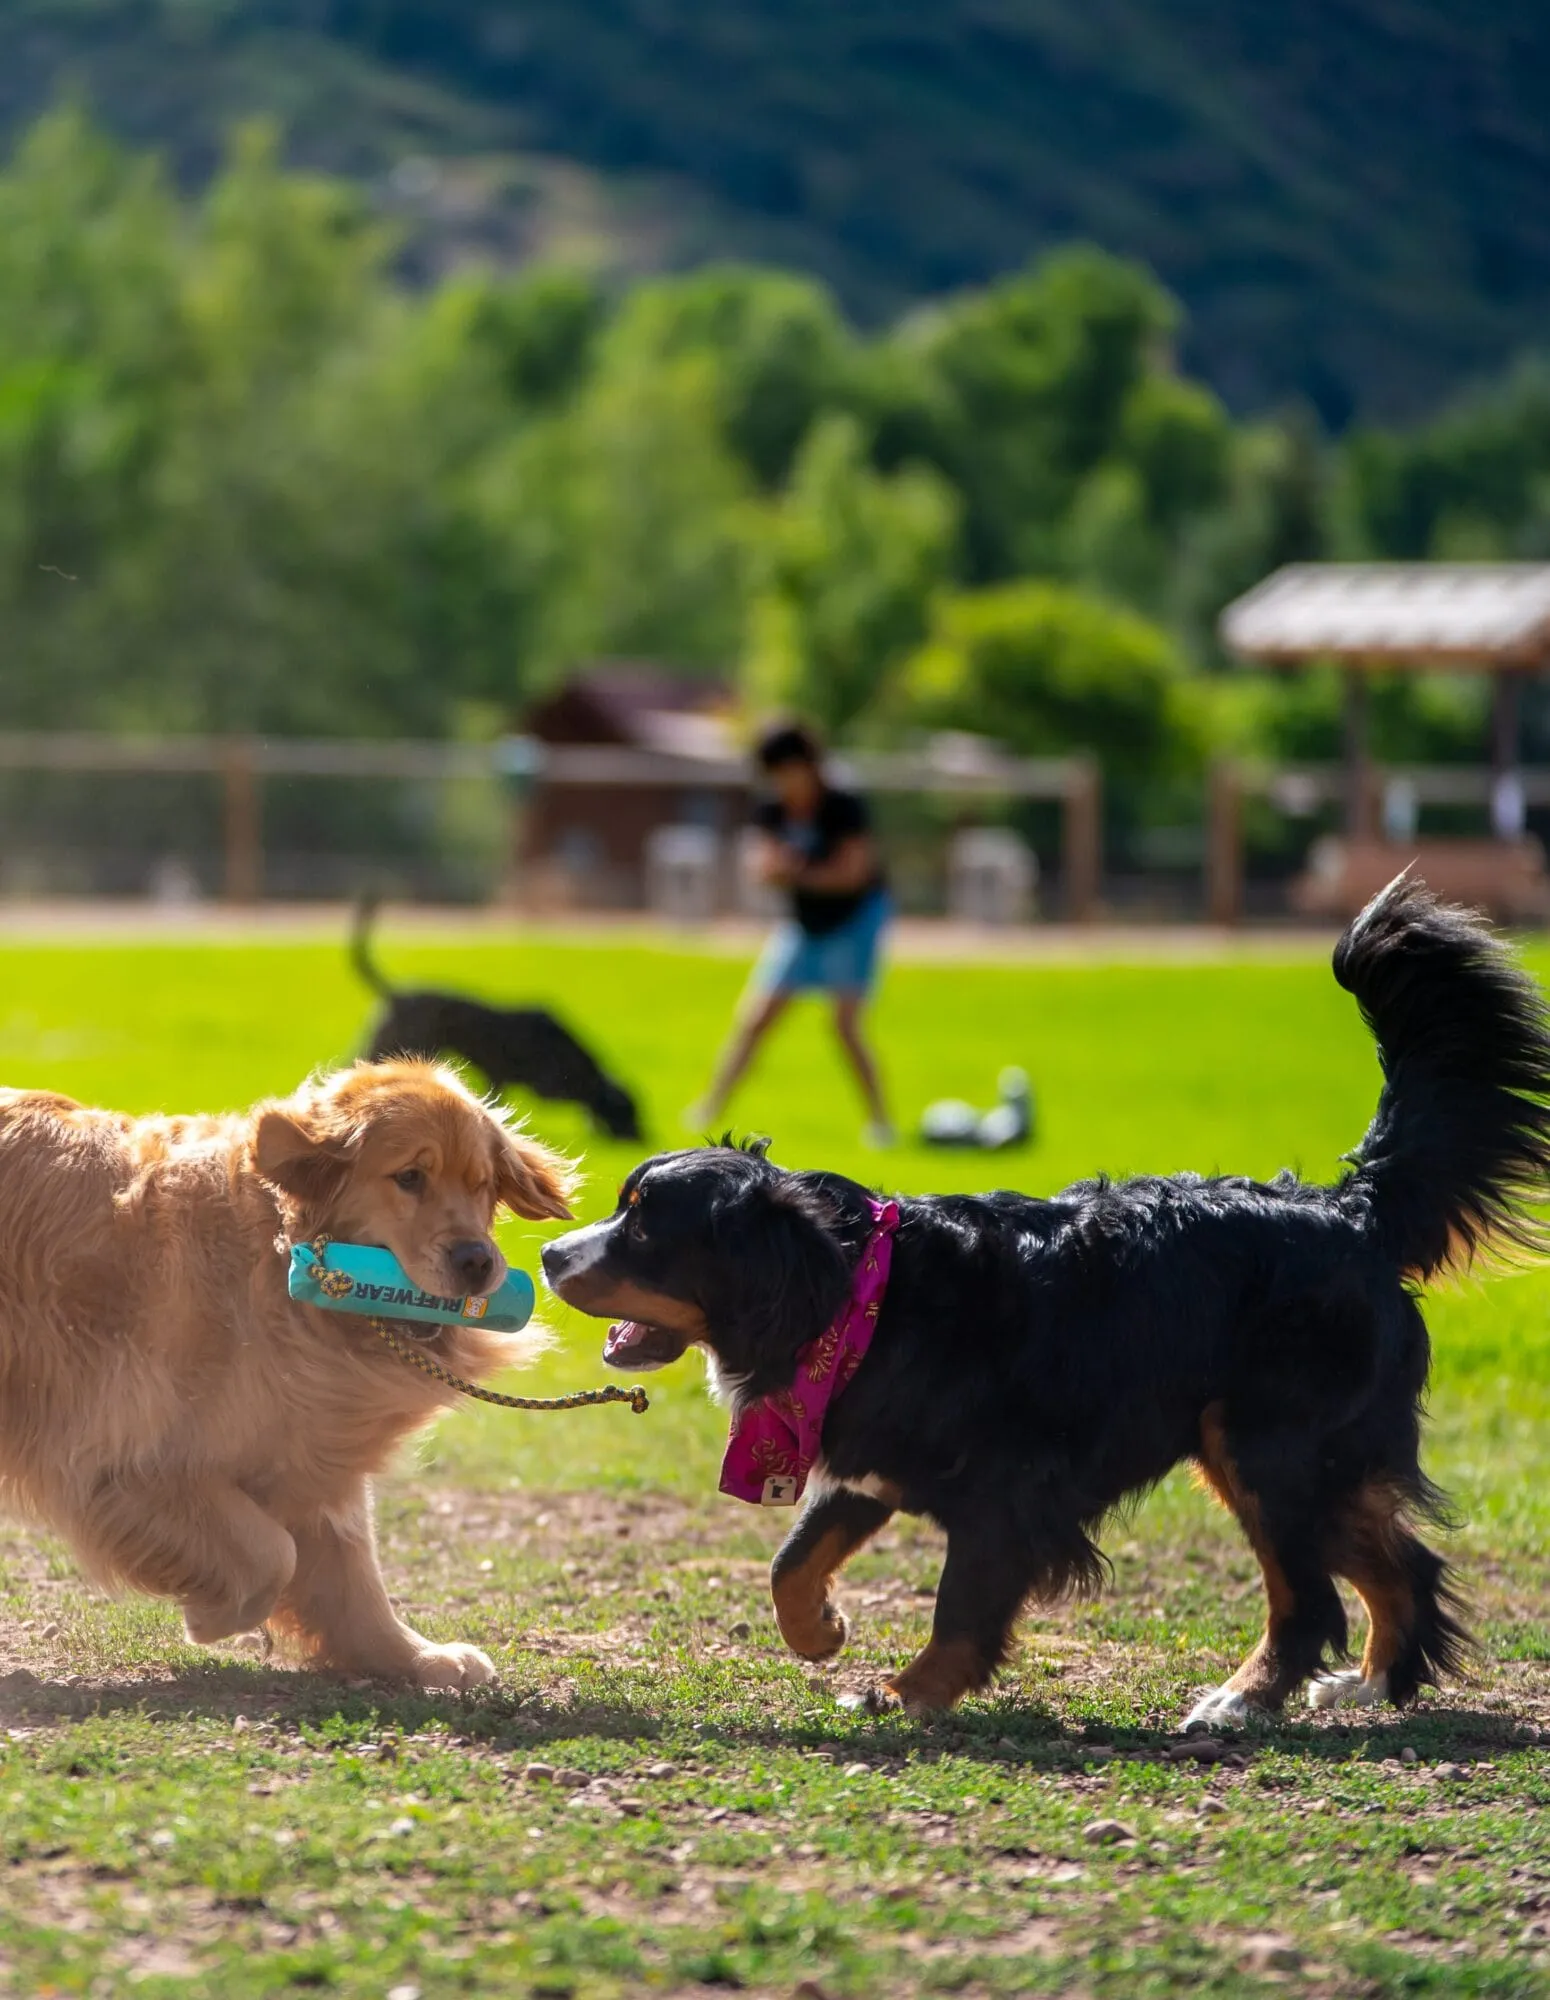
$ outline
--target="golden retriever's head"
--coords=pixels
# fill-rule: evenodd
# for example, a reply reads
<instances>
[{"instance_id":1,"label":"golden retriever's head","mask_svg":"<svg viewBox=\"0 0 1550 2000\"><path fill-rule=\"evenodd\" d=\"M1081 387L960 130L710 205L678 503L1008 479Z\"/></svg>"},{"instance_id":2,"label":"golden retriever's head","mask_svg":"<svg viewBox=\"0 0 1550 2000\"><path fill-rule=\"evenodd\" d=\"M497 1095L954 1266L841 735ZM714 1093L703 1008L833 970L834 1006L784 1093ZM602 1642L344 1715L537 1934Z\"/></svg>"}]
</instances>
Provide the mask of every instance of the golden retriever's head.
<instances>
[{"instance_id":1,"label":"golden retriever's head","mask_svg":"<svg viewBox=\"0 0 1550 2000\"><path fill-rule=\"evenodd\" d=\"M258 1107L253 1116L251 1151L257 1173L280 1197L284 1222L293 1241L321 1233L388 1248L418 1287L439 1294L488 1293L502 1283L508 1268L490 1233L498 1204L531 1219L566 1218L575 1175L570 1163L501 1118L446 1067L421 1060L358 1064L306 1085L292 1098Z\"/></svg>"}]
</instances>

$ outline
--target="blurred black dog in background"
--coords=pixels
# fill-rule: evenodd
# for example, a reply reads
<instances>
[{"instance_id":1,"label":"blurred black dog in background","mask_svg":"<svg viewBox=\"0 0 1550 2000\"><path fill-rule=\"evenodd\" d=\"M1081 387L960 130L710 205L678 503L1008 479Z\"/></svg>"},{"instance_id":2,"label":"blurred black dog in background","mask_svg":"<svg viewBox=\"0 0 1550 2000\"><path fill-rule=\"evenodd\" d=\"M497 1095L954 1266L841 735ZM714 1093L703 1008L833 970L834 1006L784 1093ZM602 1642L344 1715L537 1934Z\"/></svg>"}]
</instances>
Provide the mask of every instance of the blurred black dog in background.
<instances>
[{"instance_id":1,"label":"blurred black dog in background","mask_svg":"<svg viewBox=\"0 0 1550 2000\"><path fill-rule=\"evenodd\" d=\"M351 959L360 977L385 1003L364 1052L369 1061L393 1057L455 1055L480 1070L497 1093L515 1085L548 1100L579 1102L606 1132L617 1139L638 1140L643 1136L632 1094L604 1072L590 1052L546 1009L498 1009L465 997L435 990L398 991L389 984L371 957L370 936L378 902L370 897L358 903L351 943Z\"/></svg>"},{"instance_id":2,"label":"blurred black dog in background","mask_svg":"<svg viewBox=\"0 0 1550 2000\"><path fill-rule=\"evenodd\" d=\"M1541 1206L1550 1187L1550 1025L1539 988L1481 922L1403 877L1374 900L1337 945L1333 970L1374 1033L1386 1082L1351 1173L1334 1186L1189 1174L1076 1184L1049 1200L1009 1193L900 1199L890 1275L870 1348L825 1415L809 1502L774 1561L771 1586L780 1631L798 1654L822 1659L847 1637L830 1589L843 1562L901 1509L938 1521L948 1538L930 1644L869 1705L942 1708L986 1684L1005 1655L1023 1601L1097 1583L1104 1564L1092 1538L1107 1514L1188 1459L1238 1520L1261 1565L1268 1607L1264 1637L1236 1675L1197 1703L1189 1723L1216 1724L1271 1710L1346 1650L1347 1621L1335 1578L1352 1584L1370 1619L1361 1667L1314 1680L1312 1704L1402 1702L1458 1664L1466 1642L1443 1561L1413 1530L1440 1505L1417 1457L1430 1346L1415 1288L1493 1248L1547 1249ZM873 1222L867 1189L835 1173L782 1171L753 1149L723 1144L656 1157L630 1174L613 1217L550 1242L542 1256L551 1289L583 1312L617 1318L604 1358L625 1370L660 1366L700 1343L734 1412L786 1395L845 1305Z\"/></svg>"}]
</instances>

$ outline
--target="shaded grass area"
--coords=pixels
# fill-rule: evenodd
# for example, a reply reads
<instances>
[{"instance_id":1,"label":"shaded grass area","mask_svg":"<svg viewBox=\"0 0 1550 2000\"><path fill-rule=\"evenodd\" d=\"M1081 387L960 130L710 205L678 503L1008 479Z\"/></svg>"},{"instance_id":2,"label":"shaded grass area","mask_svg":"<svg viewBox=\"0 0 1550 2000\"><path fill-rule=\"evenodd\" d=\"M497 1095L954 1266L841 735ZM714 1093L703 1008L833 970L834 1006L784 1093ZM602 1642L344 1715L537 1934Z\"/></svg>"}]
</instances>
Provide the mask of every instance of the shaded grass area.
<instances>
[{"instance_id":1,"label":"shaded grass area","mask_svg":"<svg viewBox=\"0 0 1550 2000\"><path fill-rule=\"evenodd\" d=\"M488 1646L502 1670L494 1692L434 1697L272 1671L253 1650L189 1648L165 1606L89 1594L47 1537L14 1531L0 1542L0 1991L212 1995L758 1992L1526 1994L1549 1990L1550 1676L1550 1283L1528 1275L1436 1299L1433 1465L1464 1515L1453 1545L1486 1651L1472 1679L1410 1713L1303 1721L1185 1753L1173 1731L1191 1696L1234 1664L1258 1629L1259 1583L1237 1532L1181 1477L1106 1536L1115 1580L1096 1603L1037 1609L995 1694L936 1724L858 1720L833 1699L909 1655L928 1631L940 1542L924 1524L898 1521L846 1574L853 1640L835 1667L815 1672L782 1652L767 1609L765 1567L782 1523L713 1496L722 1427L691 1361L654 1379L650 1415L456 1413L383 1493L384 1564L408 1614L427 1631ZM1035 1192L1103 1167L1332 1171L1369 1116L1378 1072L1353 1008L1317 963L1228 963L1155 968L899 967L886 986L877 1026L903 1112L945 1092L987 1098L999 1063L1024 1060L1041 1091L1041 1143L999 1170ZM231 1105L289 1086L314 1062L348 1053L365 1012L337 954L308 946L8 950L0 1074L132 1108ZM529 936L501 948L452 938L383 952L403 974L556 1003L642 1091L658 1138L673 1143L741 976L738 965L670 945L607 948ZM902 1188L984 1185L973 1156L866 1155L819 1017L795 1021L738 1108L791 1163L826 1163ZM557 1349L524 1385L599 1380L597 1326L556 1312ZM591 1213L639 1150L595 1144L571 1111L543 1108L540 1129L589 1153ZM513 1230L508 1248L530 1264L536 1243Z\"/></svg>"}]
</instances>

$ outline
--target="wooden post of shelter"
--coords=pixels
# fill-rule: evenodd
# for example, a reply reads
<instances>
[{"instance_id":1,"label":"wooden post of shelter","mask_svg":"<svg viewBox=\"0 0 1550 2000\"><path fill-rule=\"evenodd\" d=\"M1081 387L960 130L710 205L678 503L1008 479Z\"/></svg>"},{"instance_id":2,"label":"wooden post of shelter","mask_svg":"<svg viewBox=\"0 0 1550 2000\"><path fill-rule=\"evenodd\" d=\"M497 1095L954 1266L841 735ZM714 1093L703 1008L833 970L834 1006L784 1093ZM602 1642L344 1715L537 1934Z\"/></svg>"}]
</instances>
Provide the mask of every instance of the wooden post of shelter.
<instances>
[{"instance_id":1,"label":"wooden post of shelter","mask_svg":"<svg viewBox=\"0 0 1550 2000\"><path fill-rule=\"evenodd\" d=\"M231 738L222 747L224 858L224 898L231 903L248 904L258 901L262 892L263 867L260 793L254 745L250 739Z\"/></svg>"},{"instance_id":2,"label":"wooden post of shelter","mask_svg":"<svg viewBox=\"0 0 1550 2000\"><path fill-rule=\"evenodd\" d=\"M1214 924L1232 926L1240 923L1243 912L1244 871L1243 840L1243 786L1240 770L1230 759L1213 762L1208 775L1208 814L1206 860L1206 899L1208 920Z\"/></svg>"},{"instance_id":3,"label":"wooden post of shelter","mask_svg":"<svg viewBox=\"0 0 1550 2000\"><path fill-rule=\"evenodd\" d=\"M1347 666L1343 671L1343 726L1344 824L1348 838L1355 842L1371 839L1375 831L1376 786L1370 748L1370 682L1367 670L1359 664Z\"/></svg>"},{"instance_id":4,"label":"wooden post of shelter","mask_svg":"<svg viewBox=\"0 0 1550 2000\"><path fill-rule=\"evenodd\" d=\"M1519 838L1523 835L1525 806L1520 770L1521 702L1523 672L1515 667L1498 668L1493 676L1491 817L1493 832L1501 839Z\"/></svg>"},{"instance_id":5,"label":"wooden post of shelter","mask_svg":"<svg viewBox=\"0 0 1550 2000\"><path fill-rule=\"evenodd\" d=\"M1102 789L1100 768L1094 758L1072 759L1065 790L1062 837L1062 858L1067 920L1084 923L1095 915L1101 886L1102 844Z\"/></svg>"}]
</instances>

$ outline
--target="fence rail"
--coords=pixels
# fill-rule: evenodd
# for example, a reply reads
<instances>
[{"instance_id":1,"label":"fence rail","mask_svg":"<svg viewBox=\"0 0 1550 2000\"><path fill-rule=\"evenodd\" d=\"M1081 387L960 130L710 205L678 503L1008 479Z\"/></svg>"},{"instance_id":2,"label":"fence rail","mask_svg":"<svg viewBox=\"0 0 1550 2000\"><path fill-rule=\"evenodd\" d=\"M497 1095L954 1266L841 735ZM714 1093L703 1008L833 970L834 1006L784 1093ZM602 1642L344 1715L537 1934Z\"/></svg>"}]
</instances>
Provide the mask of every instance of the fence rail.
<instances>
[{"instance_id":1,"label":"fence rail","mask_svg":"<svg viewBox=\"0 0 1550 2000\"><path fill-rule=\"evenodd\" d=\"M1349 764L1319 763L1274 766L1224 760L1211 767L1208 786L1205 887L1207 913L1212 921L1232 925L1241 920L1244 903L1245 867L1243 807L1249 799L1262 798L1289 815L1310 816L1327 806L1350 806L1352 775ZM1504 773L1490 766L1388 765L1364 767L1361 780L1374 801L1404 793L1412 810L1428 806L1493 808L1499 797ZM1508 774L1522 808L1550 809L1550 768L1524 766Z\"/></svg>"},{"instance_id":2,"label":"fence rail","mask_svg":"<svg viewBox=\"0 0 1550 2000\"><path fill-rule=\"evenodd\" d=\"M289 739L246 736L126 737L94 732L0 732L0 772L214 777L220 786L222 887L227 900L250 903L261 895L264 881L264 782L270 778L499 783L518 812L537 787L609 791L614 788L741 792L748 784L747 768L736 758L707 758L632 746L550 745L519 736L479 743L362 739ZM950 744L930 752L857 752L839 761L847 779L878 795L921 795L993 801L1045 800L1060 806L1066 915L1082 920L1097 909L1102 869L1101 786L1097 762L1091 758L1029 759L998 755L979 744ZM1216 922L1235 923L1243 916L1245 882L1244 807L1257 797L1292 815L1307 816L1349 800L1350 770L1336 762L1273 766L1223 761L1212 768L1207 788L1204 886L1207 915ZM1394 766L1367 772L1375 797L1401 788L1416 807L1492 808L1502 775L1489 767ZM1513 772L1524 808L1550 810L1550 767Z\"/></svg>"},{"instance_id":3,"label":"fence rail","mask_svg":"<svg viewBox=\"0 0 1550 2000\"><path fill-rule=\"evenodd\" d=\"M508 788L516 809L537 785L562 789L661 788L743 791L750 780L741 759L698 757L632 746L550 745L521 736L480 743L363 739L300 739L251 736L133 737L86 731L30 732L0 732L0 771L215 777L222 787L222 881L226 900L243 903L259 899L264 875L262 784L267 778L322 778L400 781L498 781ZM847 777L874 793L1057 802L1063 810L1062 856L1067 913L1080 920L1095 909L1101 878L1101 784L1097 762L1091 758L1023 759L997 754L982 745L950 743L933 753L857 753L840 760Z\"/></svg>"}]
</instances>

